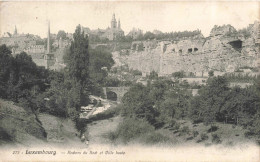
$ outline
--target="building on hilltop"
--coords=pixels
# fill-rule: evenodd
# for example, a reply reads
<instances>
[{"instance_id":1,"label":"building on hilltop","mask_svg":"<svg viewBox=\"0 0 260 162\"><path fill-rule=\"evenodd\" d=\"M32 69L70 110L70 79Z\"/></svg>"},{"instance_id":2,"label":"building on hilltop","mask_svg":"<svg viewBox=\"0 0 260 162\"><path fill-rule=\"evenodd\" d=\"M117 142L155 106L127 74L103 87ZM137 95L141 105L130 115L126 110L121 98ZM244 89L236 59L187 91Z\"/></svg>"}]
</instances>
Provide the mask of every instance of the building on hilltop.
<instances>
[{"instance_id":1,"label":"building on hilltop","mask_svg":"<svg viewBox=\"0 0 260 162\"><path fill-rule=\"evenodd\" d=\"M3 34L1 38L0 39L0 45L4 44L10 48L12 52L13 56L14 55L21 53L25 49L29 50L30 47L30 51L33 48L42 48L37 46L36 45L36 41L40 40L41 38L38 36L33 35L29 34L18 34L16 26L15 25L14 33L12 34L8 32ZM37 50L39 49L34 49Z\"/></svg>"},{"instance_id":2,"label":"building on hilltop","mask_svg":"<svg viewBox=\"0 0 260 162\"><path fill-rule=\"evenodd\" d=\"M82 27L82 31L84 31L84 33L90 35L94 35L104 39L112 40L116 40L116 39L121 37L124 36L124 32L121 28L120 18L118 21L118 23L115 17L115 14L113 14L111 21L111 26L105 29L102 29L90 30L90 28L86 27Z\"/></svg>"},{"instance_id":3,"label":"building on hilltop","mask_svg":"<svg viewBox=\"0 0 260 162\"><path fill-rule=\"evenodd\" d=\"M51 51L51 38L55 37L55 39L56 39L56 35L50 33L50 24L48 21L48 26L47 45L47 49L45 49L45 45L41 44L40 45L35 42L39 41L42 42L42 39L38 36L33 35L29 34L19 34L16 25L13 34L9 33L5 33L0 39L0 45L5 44L11 49L12 53L14 56L22 52L25 52L32 57L32 59L36 64L38 66L42 66L48 69L58 70L64 68L65 66L63 63L63 56L65 52L65 50L70 44L70 40L56 40L57 41L57 49L55 52Z\"/></svg>"},{"instance_id":4,"label":"building on hilltop","mask_svg":"<svg viewBox=\"0 0 260 162\"><path fill-rule=\"evenodd\" d=\"M135 40L139 38L138 37L142 36L143 35L143 31L139 29L134 28L126 35L129 36L133 39Z\"/></svg>"}]
</instances>

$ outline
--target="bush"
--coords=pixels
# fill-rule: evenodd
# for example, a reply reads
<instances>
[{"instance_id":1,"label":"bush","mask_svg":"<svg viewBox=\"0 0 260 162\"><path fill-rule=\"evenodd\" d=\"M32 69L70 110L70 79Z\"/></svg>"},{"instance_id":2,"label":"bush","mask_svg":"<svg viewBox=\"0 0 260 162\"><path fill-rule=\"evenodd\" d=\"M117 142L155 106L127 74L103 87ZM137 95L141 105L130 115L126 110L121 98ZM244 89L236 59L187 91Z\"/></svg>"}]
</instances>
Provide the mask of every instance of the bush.
<instances>
[{"instance_id":1,"label":"bush","mask_svg":"<svg viewBox=\"0 0 260 162\"><path fill-rule=\"evenodd\" d=\"M208 131L207 130L208 133L213 132L215 132L218 128L218 127L213 125L213 127L212 125Z\"/></svg>"},{"instance_id":2,"label":"bush","mask_svg":"<svg viewBox=\"0 0 260 162\"><path fill-rule=\"evenodd\" d=\"M147 122L142 120L140 120L133 118L127 118L121 123L119 125L115 132L111 132L108 136L111 141L121 140L123 143L128 143L128 142L141 136L142 135L149 133L153 131L154 131L154 127Z\"/></svg>"},{"instance_id":3,"label":"bush","mask_svg":"<svg viewBox=\"0 0 260 162\"><path fill-rule=\"evenodd\" d=\"M168 142L170 139L169 137L164 135L159 132L153 132L149 134L144 137L144 142L148 144L164 143Z\"/></svg>"},{"instance_id":4,"label":"bush","mask_svg":"<svg viewBox=\"0 0 260 162\"><path fill-rule=\"evenodd\" d=\"M248 131L244 133L244 134L246 138L250 138L254 136L256 134L254 132Z\"/></svg>"},{"instance_id":5,"label":"bush","mask_svg":"<svg viewBox=\"0 0 260 162\"><path fill-rule=\"evenodd\" d=\"M217 134L212 134L212 143L214 143L218 144L222 142L220 138Z\"/></svg>"},{"instance_id":6,"label":"bush","mask_svg":"<svg viewBox=\"0 0 260 162\"><path fill-rule=\"evenodd\" d=\"M198 131L193 131L192 135L193 133L193 137L197 137L199 135Z\"/></svg>"},{"instance_id":7,"label":"bush","mask_svg":"<svg viewBox=\"0 0 260 162\"><path fill-rule=\"evenodd\" d=\"M180 128L180 124L175 120L171 120L170 122L170 126L174 129L172 130L178 130Z\"/></svg>"},{"instance_id":8,"label":"bush","mask_svg":"<svg viewBox=\"0 0 260 162\"><path fill-rule=\"evenodd\" d=\"M180 131L180 135L185 135L190 133L190 130L188 126L185 126L181 128Z\"/></svg>"},{"instance_id":9,"label":"bush","mask_svg":"<svg viewBox=\"0 0 260 162\"><path fill-rule=\"evenodd\" d=\"M203 141L207 140L209 138L207 134L203 133L200 135L200 140Z\"/></svg>"}]
</instances>

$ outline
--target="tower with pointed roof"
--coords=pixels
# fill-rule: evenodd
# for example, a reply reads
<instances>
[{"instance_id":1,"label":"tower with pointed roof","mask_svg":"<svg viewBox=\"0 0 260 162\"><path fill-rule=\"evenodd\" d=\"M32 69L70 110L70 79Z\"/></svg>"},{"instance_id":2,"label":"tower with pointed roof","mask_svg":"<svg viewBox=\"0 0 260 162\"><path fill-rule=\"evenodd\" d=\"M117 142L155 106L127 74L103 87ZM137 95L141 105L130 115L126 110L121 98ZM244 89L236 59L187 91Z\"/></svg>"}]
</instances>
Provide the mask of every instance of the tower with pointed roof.
<instances>
[{"instance_id":1,"label":"tower with pointed roof","mask_svg":"<svg viewBox=\"0 0 260 162\"><path fill-rule=\"evenodd\" d=\"M112 29L116 29L117 27L117 22L115 16L115 14L113 14L111 22L111 27Z\"/></svg>"}]
</instances>

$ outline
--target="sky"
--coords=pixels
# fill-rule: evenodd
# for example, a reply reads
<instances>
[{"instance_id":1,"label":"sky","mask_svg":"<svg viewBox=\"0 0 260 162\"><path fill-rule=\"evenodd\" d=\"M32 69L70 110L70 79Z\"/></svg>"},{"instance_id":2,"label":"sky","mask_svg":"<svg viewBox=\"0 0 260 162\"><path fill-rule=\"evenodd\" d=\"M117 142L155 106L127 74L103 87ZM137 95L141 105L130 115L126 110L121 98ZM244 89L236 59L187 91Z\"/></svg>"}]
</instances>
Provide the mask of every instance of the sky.
<instances>
[{"instance_id":1,"label":"sky","mask_svg":"<svg viewBox=\"0 0 260 162\"><path fill-rule=\"evenodd\" d=\"M50 20L51 33L56 33L60 30L64 30L66 32L73 33L77 25L80 24L91 29L104 29L111 25L110 24L113 12L116 16L116 19L120 18L122 28L126 34L133 28L141 28L144 32L148 31L152 31L156 29L165 32L191 30L200 29L204 36L209 36L210 31L214 25L219 25L230 24L237 29L243 28L259 20L260 12L259 11L260 2L255 1L247 2L226 2L199 1L195 2L187 1L162 1L158 2L152 1L111 1L67 1L63 2L59 1L53 2L49 1L41 2L16 2L0 2L0 31L1 35L5 32L13 33L15 25L17 26L18 33L27 33L39 35L44 39L47 35L47 20Z\"/></svg>"}]
</instances>

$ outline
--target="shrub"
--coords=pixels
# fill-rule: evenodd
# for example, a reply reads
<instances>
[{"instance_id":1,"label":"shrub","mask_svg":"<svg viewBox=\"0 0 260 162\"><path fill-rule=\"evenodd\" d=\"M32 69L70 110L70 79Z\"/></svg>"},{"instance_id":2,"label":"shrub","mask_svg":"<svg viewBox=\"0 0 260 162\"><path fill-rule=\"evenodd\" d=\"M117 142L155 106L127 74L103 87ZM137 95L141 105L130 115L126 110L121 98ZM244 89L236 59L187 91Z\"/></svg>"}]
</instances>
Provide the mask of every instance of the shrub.
<instances>
[{"instance_id":1,"label":"shrub","mask_svg":"<svg viewBox=\"0 0 260 162\"><path fill-rule=\"evenodd\" d=\"M181 128L180 131L180 135L184 135L189 134L190 130L188 126L185 126Z\"/></svg>"},{"instance_id":2,"label":"shrub","mask_svg":"<svg viewBox=\"0 0 260 162\"><path fill-rule=\"evenodd\" d=\"M220 138L217 134L212 134L212 143L214 143L218 144L222 142Z\"/></svg>"},{"instance_id":3,"label":"shrub","mask_svg":"<svg viewBox=\"0 0 260 162\"><path fill-rule=\"evenodd\" d=\"M193 137L197 137L199 135L198 131L193 131L192 135L193 133Z\"/></svg>"},{"instance_id":4,"label":"shrub","mask_svg":"<svg viewBox=\"0 0 260 162\"><path fill-rule=\"evenodd\" d=\"M164 143L168 142L170 139L168 136L166 136L159 132L153 132L149 134L144 137L144 142L148 144Z\"/></svg>"},{"instance_id":5,"label":"shrub","mask_svg":"<svg viewBox=\"0 0 260 162\"><path fill-rule=\"evenodd\" d=\"M208 139L209 138L207 134L203 133L200 135L200 140L203 141Z\"/></svg>"},{"instance_id":6,"label":"shrub","mask_svg":"<svg viewBox=\"0 0 260 162\"><path fill-rule=\"evenodd\" d=\"M179 123L175 120L171 120L170 122L170 126L174 129L172 130L178 130L180 127L180 123Z\"/></svg>"},{"instance_id":7,"label":"shrub","mask_svg":"<svg viewBox=\"0 0 260 162\"><path fill-rule=\"evenodd\" d=\"M109 137L109 139L113 141L118 140L122 140L123 143L126 143L134 139L139 137L144 134L150 133L150 132L154 131L154 127L147 122L145 121L132 118L127 118L121 123L119 125L115 132L111 132L108 137Z\"/></svg>"},{"instance_id":8,"label":"shrub","mask_svg":"<svg viewBox=\"0 0 260 162\"><path fill-rule=\"evenodd\" d=\"M244 134L246 138L250 138L255 135L254 132L248 131L244 133Z\"/></svg>"},{"instance_id":9,"label":"shrub","mask_svg":"<svg viewBox=\"0 0 260 162\"><path fill-rule=\"evenodd\" d=\"M213 125L213 127L212 125L208 131L207 130L208 133L213 132L215 132L218 128L218 127Z\"/></svg>"}]
</instances>

